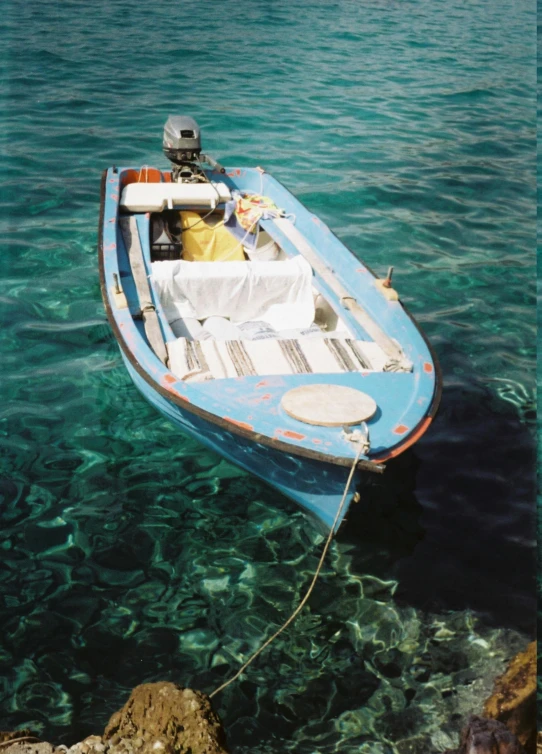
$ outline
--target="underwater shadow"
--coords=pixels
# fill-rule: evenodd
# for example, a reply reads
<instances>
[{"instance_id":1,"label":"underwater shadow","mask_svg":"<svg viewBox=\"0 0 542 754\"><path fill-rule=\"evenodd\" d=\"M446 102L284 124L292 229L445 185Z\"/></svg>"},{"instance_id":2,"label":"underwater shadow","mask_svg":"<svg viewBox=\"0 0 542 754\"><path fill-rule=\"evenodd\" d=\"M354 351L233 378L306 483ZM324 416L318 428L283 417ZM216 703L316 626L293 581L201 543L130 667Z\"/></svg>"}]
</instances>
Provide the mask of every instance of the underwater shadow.
<instances>
[{"instance_id":1,"label":"underwater shadow","mask_svg":"<svg viewBox=\"0 0 542 754\"><path fill-rule=\"evenodd\" d=\"M462 387L445 388L439 413L432 427L416 448L389 462L382 477L372 476L362 480L360 503L351 506L346 524L339 533L339 541L355 545L352 566L359 573L367 572L384 579L396 579L399 583L394 599L425 611L474 610L490 625L513 628L530 635L535 632L535 441L527 421L521 421L512 405L489 403L482 392Z\"/></svg>"}]
</instances>

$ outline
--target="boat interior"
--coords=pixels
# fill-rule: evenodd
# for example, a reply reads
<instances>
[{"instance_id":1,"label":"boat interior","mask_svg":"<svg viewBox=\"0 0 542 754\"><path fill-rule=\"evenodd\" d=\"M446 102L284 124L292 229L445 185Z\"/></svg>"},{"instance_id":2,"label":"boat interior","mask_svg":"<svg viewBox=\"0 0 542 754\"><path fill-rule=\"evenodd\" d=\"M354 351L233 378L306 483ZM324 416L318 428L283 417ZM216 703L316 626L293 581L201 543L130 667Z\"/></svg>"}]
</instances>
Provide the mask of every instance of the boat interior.
<instances>
[{"instance_id":1,"label":"boat interior","mask_svg":"<svg viewBox=\"0 0 542 754\"><path fill-rule=\"evenodd\" d=\"M265 375L385 371L389 358L383 349L358 328L348 324L338 300L334 300L315 280L314 269L301 250L283 249L263 225L257 212L244 225L239 222L241 207L229 215L227 207L235 200L225 182L157 183L132 181L123 187L120 203L121 214L135 217L147 273L167 347L169 369L179 378L190 382L250 375ZM134 238L123 230L124 241L130 257Z\"/></svg>"}]
</instances>

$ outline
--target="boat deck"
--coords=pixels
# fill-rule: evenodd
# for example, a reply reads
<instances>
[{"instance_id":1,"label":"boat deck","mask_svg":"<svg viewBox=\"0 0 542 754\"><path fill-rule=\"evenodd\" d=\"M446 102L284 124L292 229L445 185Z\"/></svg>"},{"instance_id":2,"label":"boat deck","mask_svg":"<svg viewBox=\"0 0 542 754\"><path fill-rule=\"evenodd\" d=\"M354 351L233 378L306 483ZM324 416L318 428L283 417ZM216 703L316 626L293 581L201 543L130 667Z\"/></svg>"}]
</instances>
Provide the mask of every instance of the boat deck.
<instances>
[{"instance_id":1,"label":"boat deck","mask_svg":"<svg viewBox=\"0 0 542 754\"><path fill-rule=\"evenodd\" d=\"M334 384L354 388L370 395L377 403L377 411L369 423L371 448L367 460L378 463L396 454L415 441L426 429L436 408L437 377L435 361L425 340L400 303L382 295L370 270L353 256L320 220L310 213L283 187L271 177L256 170L229 169L224 179L229 187L247 191L261 191L295 216L295 229L318 257L319 264L313 266L315 287L329 301L341 308L341 316L349 330L362 341L374 341L374 334L355 310L345 308L337 298L337 286L362 305L363 311L392 344L400 344L403 354L413 364L410 372L358 371L268 375L252 374L191 383L178 377L158 359L149 347L143 322L139 317L139 301L124 240L117 223L122 170L106 174L103 228L103 284L110 317L123 352L131 359L136 370L165 397L231 431L297 454L322 457L332 462L347 465L355 455L356 448L342 428L313 426L293 419L280 406L285 392L302 384ZM291 259L299 254L299 244L274 220L263 220L262 226ZM138 213L136 217L140 237L149 239L148 213ZM127 308L116 307L113 294L117 279L127 298ZM161 323L167 323L159 298L154 294L154 303ZM142 243L148 275L152 271L148 246ZM166 341L176 337L164 326L163 333Z\"/></svg>"}]
</instances>

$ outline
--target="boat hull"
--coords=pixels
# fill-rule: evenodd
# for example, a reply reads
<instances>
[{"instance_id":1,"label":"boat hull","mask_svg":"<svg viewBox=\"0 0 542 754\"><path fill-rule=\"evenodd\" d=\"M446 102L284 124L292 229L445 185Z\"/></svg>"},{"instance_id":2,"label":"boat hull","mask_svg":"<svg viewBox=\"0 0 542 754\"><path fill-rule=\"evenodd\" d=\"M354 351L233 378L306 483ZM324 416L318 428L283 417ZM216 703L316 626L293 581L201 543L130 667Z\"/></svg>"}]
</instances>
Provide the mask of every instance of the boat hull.
<instances>
[{"instance_id":1,"label":"boat hull","mask_svg":"<svg viewBox=\"0 0 542 754\"><path fill-rule=\"evenodd\" d=\"M228 460L261 479L303 508L324 533L331 529L344 492L349 473L346 467L289 454L229 432L193 413L185 410L153 389L134 368L121 350L126 368L134 384L146 400L178 428ZM361 472L355 471L340 515L335 526L336 532L345 517L354 496Z\"/></svg>"},{"instance_id":2,"label":"boat hull","mask_svg":"<svg viewBox=\"0 0 542 754\"><path fill-rule=\"evenodd\" d=\"M175 339L151 283L150 213L135 212L135 233L139 238L141 259L151 286L148 292L138 290L121 220L120 198L125 187L135 182L170 183L171 175L152 169L110 168L103 174L99 242L100 283L107 315L132 381L149 402L180 429L235 464L263 480L308 511L325 531L332 527L358 447L348 439L341 427L304 424L282 410L283 394L301 385L328 384L352 388L370 395L379 408L368 423L371 447L360 456L343 508L335 524L336 530L345 516L363 474L383 471L383 464L406 450L428 429L440 402L441 378L438 363L427 340L401 303L380 293L375 275L332 234L330 229L293 197L280 183L259 169L232 168L219 178L233 190L267 195L290 216L295 217L295 224L312 254L318 255L314 284L361 340L371 340L343 302L361 300L371 318L387 337L400 344L412 369L302 373L244 375L233 378L191 382L173 373L151 344L140 304L148 293L153 304L144 311L155 310L165 343ZM285 236L275 239L288 256L298 256L293 240L277 226L276 232ZM341 297L327 279L331 261L335 278L349 295Z\"/></svg>"}]
</instances>

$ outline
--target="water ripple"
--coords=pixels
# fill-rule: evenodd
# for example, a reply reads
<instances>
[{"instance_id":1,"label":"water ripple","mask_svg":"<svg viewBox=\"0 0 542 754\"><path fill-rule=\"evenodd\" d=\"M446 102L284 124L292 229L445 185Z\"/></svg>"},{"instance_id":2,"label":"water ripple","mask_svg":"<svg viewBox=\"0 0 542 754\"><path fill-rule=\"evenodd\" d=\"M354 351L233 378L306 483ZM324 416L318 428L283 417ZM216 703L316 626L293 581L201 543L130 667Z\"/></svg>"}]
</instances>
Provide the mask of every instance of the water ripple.
<instances>
[{"instance_id":1,"label":"water ripple","mask_svg":"<svg viewBox=\"0 0 542 754\"><path fill-rule=\"evenodd\" d=\"M122 1L30 0L4 9L0 201L2 404L0 412L1 585L3 630L0 651L2 710L5 728L31 726L68 743L100 728L136 683L166 678L208 691L217 686L291 612L314 570L321 538L290 502L173 429L133 391L107 325L100 298L95 250L100 172L110 164L166 164L160 152L162 126L169 113L191 113L202 125L205 149L228 165L265 165L380 275L394 264L396 286L437 350L445 378L442 410L430 433L381 480L367 480L361 501L332 550L320 583L303 615L219 701L233 752L392 754L453 749L464 714L478 710L493 678L533 630L534 369L535 359L535 71L534 8L525 0L511 6L486 0L404 0L218 4L154 2L152 7Z\"/></svg>"}]
</instances>

